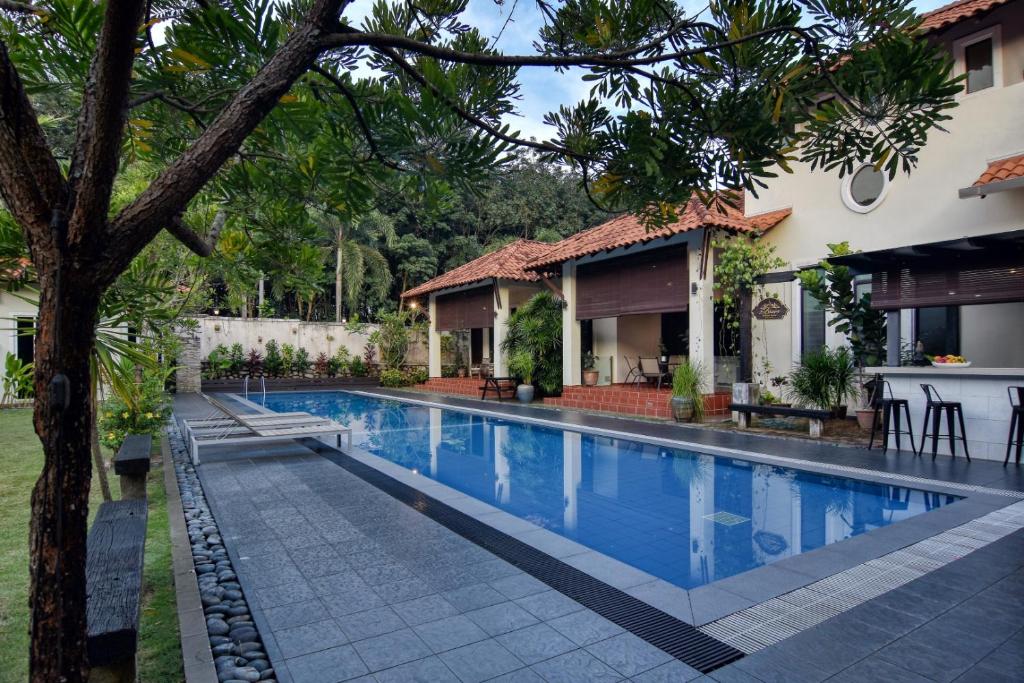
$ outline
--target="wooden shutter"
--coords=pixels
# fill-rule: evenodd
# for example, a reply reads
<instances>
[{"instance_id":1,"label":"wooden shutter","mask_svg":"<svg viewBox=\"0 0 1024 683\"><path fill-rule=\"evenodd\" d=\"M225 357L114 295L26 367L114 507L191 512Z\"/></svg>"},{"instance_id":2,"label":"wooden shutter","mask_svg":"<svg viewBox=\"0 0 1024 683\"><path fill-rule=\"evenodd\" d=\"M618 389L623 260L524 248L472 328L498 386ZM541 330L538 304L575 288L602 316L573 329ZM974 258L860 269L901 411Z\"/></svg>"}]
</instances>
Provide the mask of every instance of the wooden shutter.
<instances>
[{"instance_id":1,"label":"wooden shutter","mask_svg":"<svg viewBox=\"0 0 1024 683\"><path fill-rule=\"evenodd\" d=\"M872 274L872 308L894 310L894 309L936 306L1000 303L1024 301L1024 257L1016 253L1009 255L989 255L945 261L941 265L928 267L925 263L908 263Z\"/></svg>"},{"instance_id":2,"label":"wooden shutter","mask_svg":"<svg viewBox=\"0 0 1024 683\"><path fill-rule=\"evenodd\" d=\"M493 307L493 288L491 284L486 286L436 297L436 322L438 331L447 331L493 327L494 318Z\"/></svg>"},{"instance_id":3,"label":"wooden shutter","mask_svg":"<svg viewBox=\"0 0 1024 683\"><path fill-rule=\"evenodd\" d=\"M576 318L582 320L634 314L686 311L688 307L688 269L686 249L685 245L658 249L581 266L577 269L577 295Z\"/></svg>"}]
</instances>

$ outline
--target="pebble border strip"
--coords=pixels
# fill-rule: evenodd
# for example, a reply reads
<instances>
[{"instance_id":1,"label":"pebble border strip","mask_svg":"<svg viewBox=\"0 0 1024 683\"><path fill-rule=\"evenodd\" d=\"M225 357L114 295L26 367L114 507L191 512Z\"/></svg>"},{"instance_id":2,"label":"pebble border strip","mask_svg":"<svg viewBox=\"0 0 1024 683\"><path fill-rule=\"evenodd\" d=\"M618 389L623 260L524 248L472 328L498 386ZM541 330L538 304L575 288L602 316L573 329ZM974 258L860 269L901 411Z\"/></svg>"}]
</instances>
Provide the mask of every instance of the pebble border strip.
<instances>
[{"instance_id":1,"label":"pebble border strip","mask_svg":"<svg viewBox=\"0 0 1024 683\"><path fill-rule=\"evenodd\" d=\"M167 432L186 523L209 640L219 683L277 683L275 672L265 650L212 513L205 497L201 483L188 456L177 425L172 419Z\"/></svg>"},{"instance_id":2,"label":"pebble border strip","mask_svg":"<svg viewBox=\"0 0 1024 683\"><path fill-rule=\"evenodd\" d=\"M785 639L965 556L1024 527L1024 500L988 514L919 542L754 606L734 613L698 628L703 632L737 648L749 655Z\"/></svg>"}]
</instances>

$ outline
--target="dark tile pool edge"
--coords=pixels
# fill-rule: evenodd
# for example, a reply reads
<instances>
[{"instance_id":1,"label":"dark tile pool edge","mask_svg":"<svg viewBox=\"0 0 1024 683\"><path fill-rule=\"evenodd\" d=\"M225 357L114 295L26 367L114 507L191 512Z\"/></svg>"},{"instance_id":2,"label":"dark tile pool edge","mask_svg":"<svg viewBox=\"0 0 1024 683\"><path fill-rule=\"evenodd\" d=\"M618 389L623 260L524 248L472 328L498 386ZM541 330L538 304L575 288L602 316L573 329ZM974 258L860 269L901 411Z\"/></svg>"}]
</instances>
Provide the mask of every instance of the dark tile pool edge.
<instances>
[{"instance_id":1,"label":"dark tile pool edge","mask_svg":"<svg viewBox=\"0 0 1024 683\"><path fill-rule=\"evenodd\" d=\"M742 652L702 632L693 626L540 550L400 481L336 449L316 447L318 454L463 537L538 579L558 591L700 672L706 674L744 657Z\"/></svg>"}]
</instances>

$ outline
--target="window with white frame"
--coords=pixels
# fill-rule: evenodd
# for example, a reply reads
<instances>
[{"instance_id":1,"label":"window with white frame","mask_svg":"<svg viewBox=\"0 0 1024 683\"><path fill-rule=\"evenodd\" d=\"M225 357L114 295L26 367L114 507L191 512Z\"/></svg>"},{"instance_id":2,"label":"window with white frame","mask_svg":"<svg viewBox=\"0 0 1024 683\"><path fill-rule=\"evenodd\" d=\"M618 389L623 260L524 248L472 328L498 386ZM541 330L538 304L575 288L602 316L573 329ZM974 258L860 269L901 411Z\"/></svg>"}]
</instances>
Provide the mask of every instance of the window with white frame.
<instances>
[{"instance_id":1,"label":"window with white frame","mask_svg":"<svg viewBox=\"0 0 1024 683\"><path fill-rule=\"evenodd\" d=\"M1001 68L1001 33L999 25L980 31L955 41L953 46L956 75L965 75L964 94L968 95L984 90L1002 85Z\"/></svg>"},{"instance_id":2,"label":"window with white frame","mask_svg":"<svg viewBox=\"0 0 1024 683\"><path fill-rule=\"evenodd\" d=\"M844 178L841 187L841 194L843 202L850 210L860 213L866 213L873 210L882 203L888 191L890 183L886 173L877 169L871 163L863 163Z\"/></svg>"}]
</instances>

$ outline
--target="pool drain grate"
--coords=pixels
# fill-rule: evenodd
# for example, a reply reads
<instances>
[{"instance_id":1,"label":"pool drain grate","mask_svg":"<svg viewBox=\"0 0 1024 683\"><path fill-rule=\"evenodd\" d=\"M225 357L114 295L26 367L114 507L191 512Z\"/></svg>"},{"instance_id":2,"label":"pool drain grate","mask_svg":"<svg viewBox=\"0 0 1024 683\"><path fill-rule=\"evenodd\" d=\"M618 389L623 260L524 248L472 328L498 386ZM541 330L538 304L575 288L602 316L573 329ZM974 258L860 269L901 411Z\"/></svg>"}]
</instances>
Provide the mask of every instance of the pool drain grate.
<instances>
[{"instance_id":1,"label":"pool drain grate","mask_svg":"<svg viewBox=\"0 0 1024 683\"><path fill-rule=\"evenodd\" d=\"M743 657L743 652L652 606L571 566L523 542L493 528L335 449L316 448L320 455L463 537L473 542L614 623L704 674L709 673Z\"/></svg>"},{"instance_id":2,"label":"pool drain grate","mask_svg":"<svg viewBox=\"0 0 1024 683\"><path fill-rule=\"evenodd\" d=\"M733 513L722 511L707 515L703 515L703 519L708 520L720 525L729 527L738 525L750 521L750 518L742 516Z\"/></svg>"}]
</instances>

